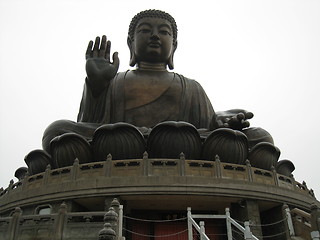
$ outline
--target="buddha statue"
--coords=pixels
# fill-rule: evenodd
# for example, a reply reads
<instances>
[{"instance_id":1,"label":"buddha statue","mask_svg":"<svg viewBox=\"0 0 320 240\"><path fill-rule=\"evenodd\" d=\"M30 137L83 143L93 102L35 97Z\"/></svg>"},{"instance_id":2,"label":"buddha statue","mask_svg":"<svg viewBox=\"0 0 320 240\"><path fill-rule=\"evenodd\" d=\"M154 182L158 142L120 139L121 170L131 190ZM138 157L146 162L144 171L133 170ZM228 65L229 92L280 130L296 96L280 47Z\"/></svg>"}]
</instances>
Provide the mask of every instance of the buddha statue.
<instances>
[{"instance_id":1,"label":"buddha statue","mask_svg":"<svg viewBox=\"0 0 320 240\"><path fill-rule=\"evenodd\" d=\"M95 144L100 139L105 139L102 134L120 134L120 129L128 129L128 134L138 140L130 141L139 143L138 147L130 147L140 149L139 153L144 150L143 142L157 125L165 123L174 128L188 127L191 135L198 139L197 133L202 141L192 141L202 144L211 133L219 130L218 135L231 134L238 136L248 142L243 145L249 150L259 143L264 142L273 145L273 140L269 133L260 128L249 128L249 120L253 117L252 113L239 108L221 112L215 112L204 90L199 83L180 74L170 71L174 69L174 54L178 44L177 39L177 26L173 17L167 13L159 10L145 10L133 17L129 27L127 42L130 52L130 66L137 68L123 72L118 72L119 64L118 52L111 54L111 43L106 36L96 37L95 41L89 41L86 53L86 76L77 122L62 120L57 121L48 126L44 133L43 140L43 151L52 155L62 152L59 142L66 149L68 144L86 147L85 155L87 159L97 148L90 149L90 145ZM53 165L60 166L55 159ZM205 149L211 149L208 142ZM95 131L99 136L95 137ZM211 141L216 141L213 137Z\"/></svg>"}]
</instances>

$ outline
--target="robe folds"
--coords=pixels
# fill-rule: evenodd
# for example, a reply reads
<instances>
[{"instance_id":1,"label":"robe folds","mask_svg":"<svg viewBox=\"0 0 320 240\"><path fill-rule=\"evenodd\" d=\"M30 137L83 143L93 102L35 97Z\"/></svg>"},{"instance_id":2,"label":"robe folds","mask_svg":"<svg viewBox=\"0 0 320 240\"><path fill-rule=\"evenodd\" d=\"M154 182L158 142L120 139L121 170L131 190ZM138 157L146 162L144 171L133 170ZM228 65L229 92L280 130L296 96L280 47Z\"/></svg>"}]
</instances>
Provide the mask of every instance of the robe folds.
<instances>
[{"instance_id":1,"label":"robe folds","mask_svg":"<svg viewBox=\"0 0 320 240\"><path fill-rule=\"evenodd\" d=\"M54 122L48 126L43 135L42 144L44 150L50 153L50 143L52 139L65 133L75 133L84 137L88 140L91 140L96 129L105 124L111 124L119 122L123 122L131 124L139 128L143 134L148 135L151 129L159 123L167 121L180 121L187 122L195 126L198 130L202 138L206 138L216 127L216 114L205 92L199 83L174 72L167 75L173 78L165 84L159 86L152 83L152 79L148 79L144 84L140 85L136 78L131 78L130 81L136 81L134 87L128 85L128 74L130 71L118 73L110 82L108 86L102 90L98 96L94 95L90 86L86 81L80 106L77 122L66 120L59 120ZM250 148L260 142L268 142L273 144L273 140L270 134L262 128L248 128L241 131L247 136ZM131 98L131 102L127 100Z\"/></svg>"},{"instance_id":2,"label":"robe folds","mask_svg":"<svg viewBox=\"0 0 320 240\"><path fill-rule=\"evenodd\" d=\"M85 83L83 94L77 121L80 123L93 123L104 124L120 122L124 122L132 124L138 127L143 127L152 128L158 123L165 121L184 121L192 124L197 128L205 128L209 129L213 118L215 115L212 105L205 92L199 83L194 80L189 79L177 73L173 73L173 80L168 88L149 102L140 106L130 109L126 108L126 100L125 87L127 74L129 71L118 73L105 90L98 96L94 96L88 83Z\"/></svg>"},{"instance_id":3,"label":"robe folds","mask_svg":"<svg viewBox=\"0 0 320 240\"><path fill-rule=\"evenodd\" d=\"M89 140L92 139L94 133L97 128L105 124L110 124L120 122L125 122L133 125L141 129L148 131L157 124L166 121L184 121L192 124L198 129L209 129L213 118L215 114L209 99L200 84L195 81L178 74L172 73L173 78L167 88L160 91L155 87L155 91L158 95L149 101L135 102L134 107L128 107L126 103L127 98L125 90L128 70L127 72L119 73L111 81L108 87L103 90L98 96L94 96L89 84L86 82L85 84L79 112L77 122L66 120L59 120L54 122L48 126L43 135L42 144L44 150L50 153L50 143L53 138L60 136L66 133L75 133L80 135ZM135 96L139 99L144 91L150 91L149 86L148 89L144 89Z\"/></svg>"}]
</instances>

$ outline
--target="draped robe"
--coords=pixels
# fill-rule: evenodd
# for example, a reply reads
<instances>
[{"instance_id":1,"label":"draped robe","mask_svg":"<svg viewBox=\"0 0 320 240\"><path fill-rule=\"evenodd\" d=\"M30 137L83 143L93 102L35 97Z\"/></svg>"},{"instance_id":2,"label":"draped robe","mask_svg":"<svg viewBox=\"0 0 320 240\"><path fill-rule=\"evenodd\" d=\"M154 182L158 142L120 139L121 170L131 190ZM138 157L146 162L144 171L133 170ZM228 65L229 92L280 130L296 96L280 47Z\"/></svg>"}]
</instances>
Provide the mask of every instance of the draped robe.
<instances>
[{"instance_id":1,"label":"draped robe","mask_svg":"<svg viewBox=\"0 0 320 240\"><path fill-rule=\"evenodd\" d=\"M109 87L105 89L99 96L95 97L88 83L85 83L84 90L77 121L79 122L96 123L102 124L120 122L125 122L130 123L138 127L145 127L150 128L160 122L167 121L183 121L191 123L197 128L209 128L214 114L213 108L205 92L199 83L194 80L189 79L177 73L173 73L173 79L167 89L162 90L155 98L146 103L128 109L127 104L125 87L126 88L127 75L130 71L119 73L110 83Z\"/></svg>"},{"instance_id":2,"label":"draped robe","mask_svg":"<svg viewBox=\"0 0 320 240\"><path fill-rule=\"evenodd\" d=\"M194 80L185 77L176 73L169 73L172 78L164 88L153 86L152 79L144 79L145 83L136 93L136 87L130 89L128 82L128 76L135 71L126 71L128 72L118 73L108 86L97 96L94 95L90 86L87 82L85 84L79 112L77 122L62 120L57 121L48 126L44 134L42 144L44 150L50 152L50 141L55 137L67 133L77 133L88 139L91 139L96 129L103 124L122 122L130 123L139 128L147 129L146 133L157 124L166 121L182 121L190 123L196 127L203 136L206 136L217 127L212 125L215 121L216 115L209 99L200 84ZM243 130L247 137L251 147L260 142L267 142L274 143L271 135L263 129L259 128L248 128ZM131 77L130 81L137 81L139 80ZM153 72L149 75L152 77L157 72ZM154 94L148 97L148 91ZM131 95L131 103L129 100L129 95ZM139 87L139 84L134 85ZM145 100L140 101L140 98Z\"/></svg>"},{"instance_id":3,"label":"draped robe","mask_svg":"<svg viewBox=\"0 0 320 240\"><path fill-rule=\"evenodd\" d=\"M215 114L209 99L200 84L177 73L168 73L172 78L166 87L158 90L157 86L152 86L152 79L148 79L144 79L146 84L136 94L134 89L126 89L128 86L128 76L135 71L126 71L128 72L118 73L110 83L98 96L95 96L90 86L86 81L80 106L77 122L66 120L59 120L54 122L48 126L43 135L42 144L44 150L50 153L50 142L54 137L59 136L65 133L77 133L88 139L91 139L96 128L104 124L120 122L124 122L132 124L137 127L150 129L158 123L165 121L184 121L193 124L197 129L204 128L209 129L213 118ZM128 90L133 96L133 103L129 104L128 95ZM148 100L138 101L148 95L152 90L155 94L146 98ZM150 77L153 78L157 72L151 72ZM134 78L130 81L139 81Z\"/></svg>"}]
</instances>

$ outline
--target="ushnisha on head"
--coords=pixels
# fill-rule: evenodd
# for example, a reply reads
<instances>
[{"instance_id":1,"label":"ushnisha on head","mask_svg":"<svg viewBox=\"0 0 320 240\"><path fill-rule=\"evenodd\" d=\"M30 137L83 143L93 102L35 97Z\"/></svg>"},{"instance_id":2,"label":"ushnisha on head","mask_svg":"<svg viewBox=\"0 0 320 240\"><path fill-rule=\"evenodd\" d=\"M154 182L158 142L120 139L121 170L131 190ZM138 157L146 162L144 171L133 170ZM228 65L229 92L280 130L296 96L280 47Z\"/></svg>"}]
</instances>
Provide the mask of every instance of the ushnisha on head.
<instances>
[{"instance_id":1,"label":"ushnisha on head","mask_svg":"<svg viewBox=\"0 0 320 240\"><path fill-rule=\"evenodd\" d=\"M157 63L168 65L170 69L174 69L173 62L173 56L177 46L177 26L173 17L168 13L158 10L145 10L134 16L130 24L129 28L127 41L130 51L130 66L134 66L140 62Z\"/></svg>"}]
</instances>

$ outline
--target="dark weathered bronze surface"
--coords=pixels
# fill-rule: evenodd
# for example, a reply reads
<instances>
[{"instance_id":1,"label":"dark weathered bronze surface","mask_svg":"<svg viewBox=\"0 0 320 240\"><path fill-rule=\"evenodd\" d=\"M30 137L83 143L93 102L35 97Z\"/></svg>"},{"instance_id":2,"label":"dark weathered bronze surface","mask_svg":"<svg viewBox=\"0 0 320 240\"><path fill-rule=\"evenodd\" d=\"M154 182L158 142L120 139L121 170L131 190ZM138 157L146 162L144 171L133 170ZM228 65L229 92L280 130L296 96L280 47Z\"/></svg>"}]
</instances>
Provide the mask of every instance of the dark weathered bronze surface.
<instances>
[{"instance_id":1,"label":"dark weathered bronze surface","mask_svg":"<svg viewBox=\"0 0 320 240\"><path fill-rule=\"evenodd\" d=\"M250 150L248 158L249 159L252 166L255 167L267 170L270 170L271 168L276 166L278 160L280 155L280 151L277 147L270 143L266 142L262 142L257 144Z\"/></svg>"},{"instance_id":2,"label":"dark weathered bronze surface","mask_svg":"<svg viewBox=\"0 0 320 240\"><path fill-rule=\"evenodd\" d=\"M221 128L212 132L207 138L203 145L202 158L208 160L215 160L216 155L218 155L223 163L224 162L239 164L244 164L248 156L248 140L245 134L239 131L226 128Z\"/></svg>"},{"instance_id":3,"label":"dark weathered bronze surface","mask_svg":"<svg viewBox=\"0 0 320 240\"><path fill-rule=\"evenodd\" d=\"M32 151L24 157L26 158L24 159L28 167L28 171L30 175L33 175L42 172L44 172L47 166L47 165L52 164L51 156L46 152L40 149L38 149Z\"/></svg>"},{"instance_id":4,"label":"dark weathered bronze surface","mask_svg":"<svg viewBox=\"0 0 320 240\"><path fill-rule=\"evenodd\" d=\"M139 128L146 138L153 127L160 123L168 121L175 122L186 122L193 125L197 129L201 129L201 137L208 136L211 131L220 128L227 128L243 132L247 136L248 142L243 151L246 152L260 142L269 142L273 145L273 140L269 133L260 128L250 129L248 120L253 117L253 113L242 109L233 109L215 113L210 101L199 83L180 74L168 71L167 67L172 70L174 66L173 56L177 47L177 26L173 17L166 13L158 10L148 10L138 13L132 20L129 27L127 42L130 52L130 65L136 69L118 73L119 63L118 52L113 53L111 58L111 43L106 36L96 37L95 41L89 41L86 53L86 70L87 74L77 122L62 120L54 122L46 130L43 137L43 149L51 154L50 141L66 133L75 133L80 135L90 142L96 129L104 124L112 124L122 122L131 124ZM94 141L93 156L100 158L105 158L109 150L104 147L102 153L97 146L97 141ZM191 153L197 152L196 156L200 157L200 141L196 148L187 150ZM231 151L226 145L220 149L227 149L223 152L220 151L220 155L227 156ZM185 149L181 140L181 146L175 146L174 154L179 149ZM217 146L208 146L208 140L205 149L215 149ZM157 152L157 157L167 155ZM240 160L244 163L247 153ZM161 140L151 139L154 143ZM55 149L59 153L58 145ZM129 150L123 148L124 152Z\"/></svg>"},{"instance_id":5,"label":"dark weathered bronze surface","mask_svg":"<svg viewBox=\"0 0 320 240\"><path fill-rule=\"evenodd\" d=\"M145 141L143 136L141 132L136 128L132 125L125 123L118 123L114 124L107 124L100 127L95 131L92 142L92 147L94 154L94 161L102 161L107 159L108 154L111 154L113 160L126 159L137 159L142 157L145 150Z\"/></svg>"},{"instance_id":6,"label":"dark weathered bronze surface","mask_svg":"<svg viewBox=\"0 0 320 240\"><path fill-rule=\"evenodd\" d=\"M194 126L188 123L184 122L179 122L168 121L159 124L153 128L148 138L147 146L147 150L150 158L170 158L175 159L179 158L180 154L183 153L186 159L200 159L201 155L201 140L199 134Z\"/></svg>"}]
</instances>

